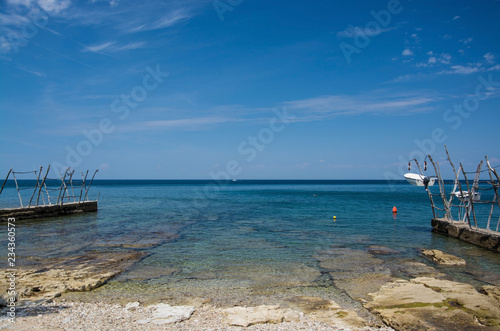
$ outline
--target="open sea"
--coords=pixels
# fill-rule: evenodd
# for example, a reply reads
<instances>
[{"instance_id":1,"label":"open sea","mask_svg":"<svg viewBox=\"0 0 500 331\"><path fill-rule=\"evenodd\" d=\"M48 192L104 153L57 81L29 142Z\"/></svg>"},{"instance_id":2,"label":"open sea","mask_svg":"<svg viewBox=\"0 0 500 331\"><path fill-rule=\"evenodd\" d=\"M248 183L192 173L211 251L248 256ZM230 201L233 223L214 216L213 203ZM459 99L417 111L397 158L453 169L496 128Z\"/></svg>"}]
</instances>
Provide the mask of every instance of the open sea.
<instances>
[{"instance_id":1,"label":"open sea","mask_svg":"<svg viewBox=\"0 0 500 331\"><path fill-rule=\"evenodd\" d=\"M50 219L18 221L16 232L18 265L29 264L32 259L46 260L98 251L140 250L149 254L129 269L94 291L74 295L84 299L91 297L105 299L133 298L145 300L161 297L175 300L184 296L210 297L220 304L262 303L272 297L277 301L296 295L328 297L349 304L344 292L336 286L330 274L321 268L318 257L327 252L343 252L338 267L354 274L370 268L369 260L359 260L359 266L352 268L353 262L376 245L389 247L391 254L377 255L394 277L409 277L397 267L409 261L421 262L434 267L451 279L479 286L486 284L500 285L500 255L431 232L432 213L427 193L422 187L416 187L402 181L238 181L219 184L210 181L114 180L95 180L89 192L89 198L94 199L99 195L99 212ZM435 265L420 254L422 248L438 249L465 259L468 267L441 267ZM0 208L20 206L15 188L10 182L0 197ZM22 201L28 201L32 191L26 190ZM498 213L493 216L492 224L497 225ZM393 205L398 208L397 216L392 213ZM345 270L342 260L351 266ZM478 215L489 212L478 210Z\"/></svg>"}]
</instances>

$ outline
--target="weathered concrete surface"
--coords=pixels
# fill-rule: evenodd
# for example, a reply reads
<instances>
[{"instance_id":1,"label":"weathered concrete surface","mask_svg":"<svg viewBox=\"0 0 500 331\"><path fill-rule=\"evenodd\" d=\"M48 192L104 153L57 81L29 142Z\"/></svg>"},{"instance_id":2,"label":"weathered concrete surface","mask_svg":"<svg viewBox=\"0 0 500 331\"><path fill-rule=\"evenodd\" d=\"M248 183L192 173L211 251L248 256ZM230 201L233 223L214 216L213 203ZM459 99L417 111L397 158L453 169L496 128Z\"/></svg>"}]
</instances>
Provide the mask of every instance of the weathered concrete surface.
<instances>
[{"instance_id":1,"label":"weathered concrete surface","mask_svg":"<svg viewBox=\"0 0 500 331\"><path fill-rule=\"evenodd\" d=\"M449 236L495 252L500 253L500 233L492 230L469 228L468 224L460 222L451 223L443 219L432 219L431 224L434 232Z\"/></svg>"},{"instance_id":2,"label":"weathered concrete surface","mask_svg":"<svg viewBox=\"0 0 500 331\"><path fill-rule=\"evenodd\" d=\"M97 201L86 201L82 202L75 202L65 203L61 205L51 205L31 207L0 209L0 221L7 221L11 217L15 217L16 221L25 219L29 219L51 217L86 212L94 212L98 210L98 206Z\"/></svg>"},{"instance_id":3,"label":"weathered concrete surface","mask_svg":"<svg viewBox=\"0 0 500 331\"><path fill-rule=\"evenodd\" d=\"M465 266L467 262L463 259L450 254L445 253L439 250L433 249L423 249L422 254L428 257L433 261L437 263L442 265L453 266Z\"/></svg>"}]
</instances>

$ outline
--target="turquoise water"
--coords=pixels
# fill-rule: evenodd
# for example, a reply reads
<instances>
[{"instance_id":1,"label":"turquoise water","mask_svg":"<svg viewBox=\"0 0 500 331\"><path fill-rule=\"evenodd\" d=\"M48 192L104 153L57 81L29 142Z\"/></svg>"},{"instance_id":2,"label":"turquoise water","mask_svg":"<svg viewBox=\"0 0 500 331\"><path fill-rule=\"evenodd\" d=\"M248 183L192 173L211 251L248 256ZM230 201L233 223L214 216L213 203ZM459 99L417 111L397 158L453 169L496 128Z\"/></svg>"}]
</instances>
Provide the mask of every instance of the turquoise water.
<instances>
[{"instance_id":1,"label":"turquoise water","mask_svg":"<svg viewBox=\"0 0 500 331\"><path fill-rule=\"evenodd\" d=\"M422 248L434 248L465 258L468 264L467 268L438 268L450 278L467 282L478 286L484 284L500 285L500 256L468 244L432 233L430 223L432 213L427 194L423 188L412 186L404 182L364 181L240 181L221 184L199 181L95 181L90 191L90 197L95 198L99 192L99 211L95 213L18 223L17 234L17 253L21 264L29 264L36 260L76 255L91 251L136 249L146 251L150 255L94 293L104 296L133 295L152 296L168 292L171 297L187 295L236 297L238 292L242 297L274 294L279 296L290 291L309 295L327 291L332 295L342 295L319 265L316 255L336 247L356 251L365 251L372 245L382 245L395 250L399 254L383 255L376 257L384 260L396 276L405 277L392 267L407 261L417 261L432 265L418 251ZM14 187L7 187L0 197L1 208L16 202L17 196ZM398 207L398 214L393 216L392 207ZM498 212L493 219L494 225L498 219ZM478 209L478 216L485 212Z\"/></svg>"}]
</instances>

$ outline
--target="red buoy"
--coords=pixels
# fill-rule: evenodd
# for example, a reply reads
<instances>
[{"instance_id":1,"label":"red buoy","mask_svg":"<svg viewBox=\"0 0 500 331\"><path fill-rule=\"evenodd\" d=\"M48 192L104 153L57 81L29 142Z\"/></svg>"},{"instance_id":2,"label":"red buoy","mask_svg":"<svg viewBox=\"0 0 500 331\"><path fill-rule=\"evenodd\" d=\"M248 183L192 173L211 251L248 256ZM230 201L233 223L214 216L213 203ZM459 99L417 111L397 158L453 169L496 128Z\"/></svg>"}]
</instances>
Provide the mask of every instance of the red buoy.
<instances>
[{"instance_id":1,"label":"red buoy","mask_svg":"<svg viewBox=\"0 0 500 331\"><path fill-rule=\"evenodd\" d=\"M396 214L398 212L396 206L394 206L392 210L393 213Z\"/></svg>"}]
</instances>

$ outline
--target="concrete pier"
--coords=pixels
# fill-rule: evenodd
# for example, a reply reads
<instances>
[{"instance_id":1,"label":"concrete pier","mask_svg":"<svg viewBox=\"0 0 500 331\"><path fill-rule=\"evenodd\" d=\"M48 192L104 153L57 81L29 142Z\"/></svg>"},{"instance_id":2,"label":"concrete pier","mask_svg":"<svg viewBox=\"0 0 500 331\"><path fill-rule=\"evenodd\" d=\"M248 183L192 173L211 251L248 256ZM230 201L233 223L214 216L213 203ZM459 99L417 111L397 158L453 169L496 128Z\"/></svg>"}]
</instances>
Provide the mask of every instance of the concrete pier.
<instances>
[{"instance_id":1,"label":"concrete pier","mask_svg":"<svg viewBox=\"0 0 500 331\"><path fill-rule=\"evenodd\" d=\"M59 205L42 205L29 207L0 209L0 221L7 221L9 217L13 217L17 220L41 218L61 216L85 212L93 212L97 211L98 207L97 201L86 201L82 202L70 202Z\"/></svg>"},{"instance_id":2,"label":"concrete pier","mask_svg":"<svg viewBox=\"0 0 500 331\"><path fill-rule=\"evenodd\" d=\"M470 228L468 224L463 222L450 222L444 219L432 219L432 231L438 233L452 237L460 240L495 252L500 253L500 232L485 229L475 228L474 227Z\"/></svg>"}]
</instances>

